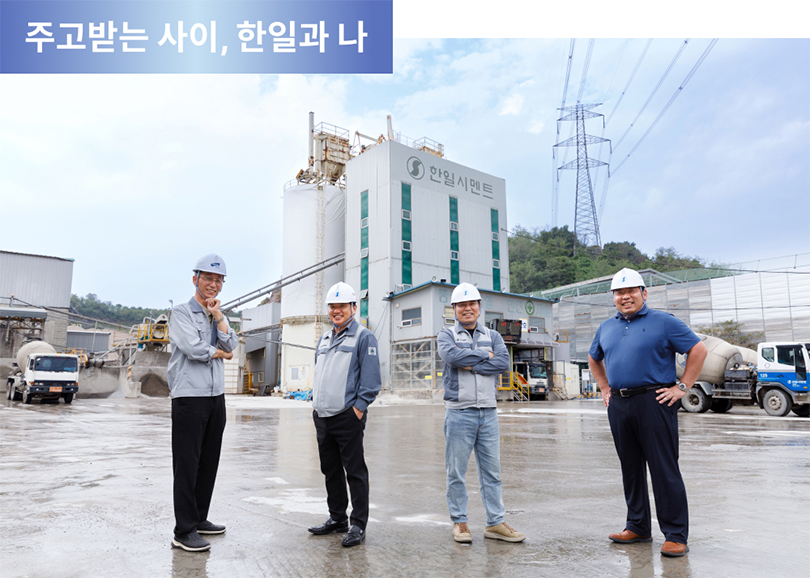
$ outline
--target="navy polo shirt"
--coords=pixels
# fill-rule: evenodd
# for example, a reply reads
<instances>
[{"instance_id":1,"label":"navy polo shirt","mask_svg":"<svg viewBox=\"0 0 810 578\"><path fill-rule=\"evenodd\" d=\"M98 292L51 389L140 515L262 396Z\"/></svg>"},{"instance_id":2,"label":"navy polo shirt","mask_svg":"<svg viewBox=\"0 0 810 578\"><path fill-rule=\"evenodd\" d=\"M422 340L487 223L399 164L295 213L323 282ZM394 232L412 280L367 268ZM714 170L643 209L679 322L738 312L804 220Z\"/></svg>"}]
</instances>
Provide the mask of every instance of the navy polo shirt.
<instances>
[{"instance_id":1,"label":"navy polo shirt","mask_svg":"<svg viewBox=\"0 0 810 578\"><path fill-rule=\"evenodd\" d=\"M614 317L603 322L597 330L589 352L590 356L597 361L604 359L609 384L612 389L631 388L676 382L676 370L675 359L676 353L685 353L701 340L685 323L668 313L649 309L645 303L636 315L627 320L619 313Z\"/></svg>"}]
</instances>

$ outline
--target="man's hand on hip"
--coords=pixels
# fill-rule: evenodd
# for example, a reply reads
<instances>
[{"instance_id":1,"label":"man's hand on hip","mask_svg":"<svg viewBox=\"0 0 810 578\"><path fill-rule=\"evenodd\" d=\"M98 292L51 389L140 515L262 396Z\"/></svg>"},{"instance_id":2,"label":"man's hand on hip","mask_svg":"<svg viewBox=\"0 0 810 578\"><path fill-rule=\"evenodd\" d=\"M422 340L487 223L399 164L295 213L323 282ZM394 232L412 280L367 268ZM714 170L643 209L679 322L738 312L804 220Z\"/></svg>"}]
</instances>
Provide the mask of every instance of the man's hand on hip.
<instances>
[{"instance_id":1,"label":"man's hand on hip","mask_svg":"<svg viewBox=\"0 0 810 578\"><path fill-rule=\"evenodd\" d=\"M672 406L672 405L686 395L686 391L681 391L677 385L668 388L664 388L656 390L657 396L656 398L661 405L668 402L668 406Z\"/></svg>"},{"instance_id":2,"label":"man's hand on hip","mask_svg":"<svg viewBox=\"0 0 810 578\"><path fill-rule=\"evenodd\" d=\"M358 419L362 419L364 412L363 412L359 410L355 407L353 405L353 408L354 412Z\"/></svg>"},{"instance_id":3,"label":"man's hand on hip","mask_svg":"<svg viewBox=\"0 0 810 578\"><path fill-rule=\"evenodd\" d=\"M611 392L609 385L605 387L600 387L600 390L603 402L605 407L608 407L609 405L610 400Z\"/></svg>"}]
</instances>

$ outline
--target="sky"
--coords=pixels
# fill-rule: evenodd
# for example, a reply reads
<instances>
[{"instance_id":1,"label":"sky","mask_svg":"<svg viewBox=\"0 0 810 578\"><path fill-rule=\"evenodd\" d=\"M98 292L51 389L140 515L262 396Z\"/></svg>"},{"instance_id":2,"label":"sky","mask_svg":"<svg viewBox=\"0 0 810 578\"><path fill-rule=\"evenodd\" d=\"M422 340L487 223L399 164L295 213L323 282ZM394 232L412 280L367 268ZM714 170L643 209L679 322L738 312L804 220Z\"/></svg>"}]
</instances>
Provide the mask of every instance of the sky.
<instances>
[{"instance_id":1,"label":"sky","mask_svg":"<svg viewBox=\"0 0 810 578\"><path fill-rule=\"evenodd\" d=\"M412 139L429 137L443 144L448 159L506 180L508 227L541 228L574 224L575 171L560 171L557 215L551 214L554 177L552 146L570 135L572 122L557 125L571 37L575 39L566 103L603 103L594 110L609 119L603 133L601 118L587 121L587 132L613 141L613 157L605 145L590 152L613 167L600 222L602 242L630 241L648 255L665 246L712 263L735 263L810 252L810 39L771 38L773 27L750 22L732 29L716 15L718 41L685 85L685 81L714 37L711 23L665 27L583 24L533 29L534 38L510 38L522 34L504 13L493 19L485 3L472 2L461 21L443 11L445 26L403 16L403 2L396 1L393 75L0 75L0 250L74 258L73 293L131 306L163 308L192 297L191 268L200 256L213 251L223 256L230 272L221 298L226 302L281 277L282 189L306 165L308 112L319 121L375 136L386 132L386 115L392 115L394 130ZM601 204L605 168L592 171L597 208ZM584 87L581 82L590 38L595 38ZM640 145L634 147L676 93L676 98ZM661 79L689 34L695 31L666 77ZM650 37L654 37L633 79L627 84ZM557 156L557 166L576 155L571 148Z\"/></svg>"}]
</instances>

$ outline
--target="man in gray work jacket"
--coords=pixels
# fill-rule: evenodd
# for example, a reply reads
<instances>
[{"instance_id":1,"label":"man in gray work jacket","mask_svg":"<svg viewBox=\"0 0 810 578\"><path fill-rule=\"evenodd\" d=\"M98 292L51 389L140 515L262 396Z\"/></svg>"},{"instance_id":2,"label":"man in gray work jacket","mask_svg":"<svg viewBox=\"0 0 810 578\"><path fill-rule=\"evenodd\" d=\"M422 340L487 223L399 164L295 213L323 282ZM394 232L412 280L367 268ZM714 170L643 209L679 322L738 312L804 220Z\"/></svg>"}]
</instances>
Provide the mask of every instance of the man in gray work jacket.
<instances>
[{"instance_id":1,"label":"man in gray work jacket","mask_svg":"<svg viewBox=\"0 0 810 578\"><path fill-rule=\"evenodd\" d=\"M368 472L363 453L363 437L368 407L374 400L381 387L380 369L377 341L372 332L358 323L353 317L357 310L355 293L348 284L341 282L331 287L327 295L326 302L333 329L323 335L317 345L312 405L322 473L324 474L330 517L321 525L308 529L312 534L321 535L339 532L348 532L341 542L344 547L356 546L363 542L369 513L369 487ZM348 481L352 501L351 528L347 518L348 496L346 487Z\"/></svg>"},{"instance_id":2,"label":"man in gray work jacket","mask_svg":"<svg viewBox=\"0 0 810 578\"><path fill-rule=\"evenodd\" d=\"M446 412L444 424L447 483L447 501L453 526L453 537L456 542L472 543L472 536L467 524L467 508L468 496L465 483L465 476L471 452L475 451L481 495L488 520L483 537L511 542L522 542L526 536L507 525L504 520L505 510L502 497L502 484L500 476L499 433L496 402L497 376L509 368L509 354L500 335L478 323L481 297L476 287L468 283L462 283L455 288L450 299L457 322L453 328L443 328L437 338L439 353L444 362L443 381Z\"/></svg>"},{"instance_id":3,"label":"man in gray work jacket","mask_svg":"<svg viewBox=\"0 0 810 578\"><path fill-rule=\"evenodd\" d=\"M196 552L210 549L210 544L199 534L220 534L225 532L225 527L211 523L207 518L218 467L223 433L226 421L224 394L224 359L231 359L239 340L220 309L220 300L216 299L222 288L226 272L225 261L217 255L212 254L202 257L195 266L192 281L195 287L195 296L187 302L172 309L169 334L172 351L168 369L168 379L172 404L172 451L174 476L173 497L176 522L172 547Z\"/></svg>"}]
</instances>

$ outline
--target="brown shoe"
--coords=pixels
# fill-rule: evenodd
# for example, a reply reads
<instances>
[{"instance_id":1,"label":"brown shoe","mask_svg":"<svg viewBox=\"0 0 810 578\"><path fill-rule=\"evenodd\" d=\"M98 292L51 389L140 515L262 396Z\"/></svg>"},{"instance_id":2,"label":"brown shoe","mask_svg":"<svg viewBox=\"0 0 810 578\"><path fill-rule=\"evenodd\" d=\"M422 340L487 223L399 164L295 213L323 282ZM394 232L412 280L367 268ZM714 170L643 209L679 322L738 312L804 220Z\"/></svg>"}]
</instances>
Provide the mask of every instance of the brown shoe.
<instances>
[{"instance_id":1,"label":"brown shoe","mask_svg":"<svg viewBox=\"0 0 810 578\"><path fill-rule=\"evenodd\" d=\"M610 534L609 539L617 543L625 543L648 542L652 542L652 537L644 537L640 536L626 529L618 533Z\"/></svg>"},{"instance_id":2,"label":"brown shoe","mask_svg":"<svg viewBox=\"0 0 810 578\"><path fill-rule=\"evenodd\" d=\"M484 537L487 538L501 540L509 542L521 542L527 539L525 535L515 530L504 522L495 526L485 528Z\"/></svg>"},{"instance_id":3,"label":"brown shoe","mask_svg":"<svg viewBox=\"0 0 810 578\"><path fill-rule=\"evenodd\" d=\"M466 523L457 523L453 525L453 538L456 542L463 543L472 543L472 537L468 527Z\"/></svg>"},{"instance_id":4,"label":"brown shoe","mask_svg":"<svg viewBox=\"0 0 810 578\"><path fill-rule=\"evenodd\" d=\"M665 541L661 549L661 554L666 556L673 557L680 557L685 555L689 550L688 545L669 541Z\"/></svg>"}]
</instances>

